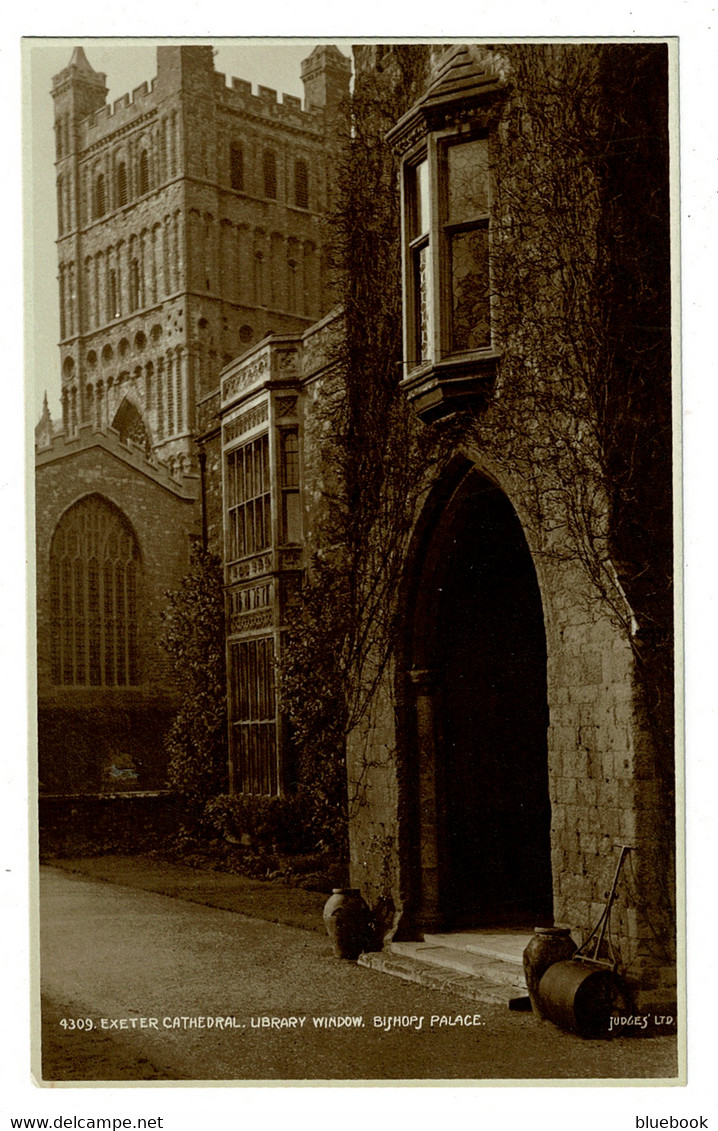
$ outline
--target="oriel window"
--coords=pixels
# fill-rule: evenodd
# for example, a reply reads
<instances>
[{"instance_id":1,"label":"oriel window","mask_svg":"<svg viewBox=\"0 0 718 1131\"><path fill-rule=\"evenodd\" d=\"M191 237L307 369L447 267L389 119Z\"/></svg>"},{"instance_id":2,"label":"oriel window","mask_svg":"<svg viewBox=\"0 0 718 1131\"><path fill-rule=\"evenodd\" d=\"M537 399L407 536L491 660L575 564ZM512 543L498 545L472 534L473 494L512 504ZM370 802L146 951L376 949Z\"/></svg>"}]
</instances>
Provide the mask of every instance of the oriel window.
<instances>
[{"instance_id":1,"label":"oriel window","mask_svg":"<svg viewBox=\"0 0 718 1131\"><path fill-rule=\"evenodd\" d=\"M449 351L463 352L489 347L491 343L489 268L489 180L488 141L485 137L470 141L451 144L446 147L442 164L446 188L444 235L447 265L449 300Z\"/></svg>"},{"instance_id":2,"label":"oriel window","mask_svg":"<svg viewBox=\"0 0 718 1131\"><path fill-rule=\"evenodd\" d=\"M488 136L465 137L457 133L429 140L426 149L404 163L405 294L406 362L409 371L491 348L490 265L489 223L490 201L489 145Z\"/></svg>"}]
</instances>

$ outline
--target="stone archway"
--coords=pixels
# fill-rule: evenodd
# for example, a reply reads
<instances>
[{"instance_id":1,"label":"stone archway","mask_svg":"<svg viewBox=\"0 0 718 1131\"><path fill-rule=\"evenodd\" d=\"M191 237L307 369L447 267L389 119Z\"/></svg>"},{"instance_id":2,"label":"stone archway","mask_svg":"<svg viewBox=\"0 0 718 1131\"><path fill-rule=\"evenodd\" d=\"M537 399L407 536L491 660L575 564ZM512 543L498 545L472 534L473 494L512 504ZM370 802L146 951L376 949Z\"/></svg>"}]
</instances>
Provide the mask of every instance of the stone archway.
<instances>
[{"instance_id":1,"label":"stone archway","mask_svg":"<svg viewBox=\"0 0 718 1131\"><path fill-rule=\"evenodd\" d=\"M529 926L552 921L552 899L547 740L546 646L541 599L534 566L519 520L505 493L476 471L469 470L432 521L423 544L412 607L410 682L413 688L414 743L413 770L417 831L418 921L425 929L493 926Z\"/></svg>"}]
</instances>

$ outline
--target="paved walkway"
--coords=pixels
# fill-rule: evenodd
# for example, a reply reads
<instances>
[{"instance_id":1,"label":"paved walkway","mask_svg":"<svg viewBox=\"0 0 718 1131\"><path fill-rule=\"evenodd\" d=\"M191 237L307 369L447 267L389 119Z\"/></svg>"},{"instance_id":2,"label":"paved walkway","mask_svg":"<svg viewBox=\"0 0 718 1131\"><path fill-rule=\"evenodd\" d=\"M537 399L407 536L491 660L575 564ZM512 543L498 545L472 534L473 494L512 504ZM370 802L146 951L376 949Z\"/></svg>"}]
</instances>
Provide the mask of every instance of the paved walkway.
<instances>
[{"instance_id":1,"label":"paved walkway","mask_svg":"<svg viewBox=\"0 0 718 1131\"><path fill-rule=\"evenodd\" d=\"M675 1039L582 1041L528 1015L511 1013L497 1006L470 1006L462 1000L334 959L324 935L124 884L100 882L46 867L41 874L41 925L44 1081L63 1080L505 1080L675 1078L676 1071ZM63 1026L62 1021L90 1021L92 1029ZM223 900L229 896L224 876L219 882Z\"/></svg>"}]
</instances>

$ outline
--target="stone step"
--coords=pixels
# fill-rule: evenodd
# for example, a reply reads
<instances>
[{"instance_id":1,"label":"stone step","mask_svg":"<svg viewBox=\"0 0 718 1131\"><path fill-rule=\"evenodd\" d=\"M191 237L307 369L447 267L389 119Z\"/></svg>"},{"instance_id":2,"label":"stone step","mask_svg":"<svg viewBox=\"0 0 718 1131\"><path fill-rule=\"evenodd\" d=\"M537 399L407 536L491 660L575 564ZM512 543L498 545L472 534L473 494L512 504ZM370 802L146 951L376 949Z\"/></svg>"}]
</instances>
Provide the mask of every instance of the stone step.
<instances>
[{"instance_id":1,"label":"stone step","mask_svg":"<svg viewBox=\"0 0 718 1131\"><path fill-rule=\"evenodd\" d=\"M413 982L441 992L452 994L468 1001L500 1005L508 1008L510 1002L518 996L516 987L488 979L473 973L467 973L448 966L440 966L405 954L393 953L393 948L379 952L363 953L358 961L361 966Z\"/></svg>"},{"instance_id":2,"label":"stone step","mask_svg":"<svg viewBox=\"0 0 718 1131\"><path fill-rule=\"evenodd\" d=\"M520 992L526 992L522 966L512 961L503 961L494 954L476 953L464 948L450 946L426 936L423 942L393 942L389 948L393 954L410 958L459 973L471 975L492 983L509 986Z\"/></svg>"},{"instance_id":3,"label":"stone step","mask_svg":"<svg viewBox=\"0 0 718 1131\"><path fill-rule=\"evenodd\" d=\"M466 930L453 932L424 934L424 942L488 957L522 967L523 963L523 952L533 934L524 930L497 930L486 929L478 931Z\"/></svg>"}]
</instances>

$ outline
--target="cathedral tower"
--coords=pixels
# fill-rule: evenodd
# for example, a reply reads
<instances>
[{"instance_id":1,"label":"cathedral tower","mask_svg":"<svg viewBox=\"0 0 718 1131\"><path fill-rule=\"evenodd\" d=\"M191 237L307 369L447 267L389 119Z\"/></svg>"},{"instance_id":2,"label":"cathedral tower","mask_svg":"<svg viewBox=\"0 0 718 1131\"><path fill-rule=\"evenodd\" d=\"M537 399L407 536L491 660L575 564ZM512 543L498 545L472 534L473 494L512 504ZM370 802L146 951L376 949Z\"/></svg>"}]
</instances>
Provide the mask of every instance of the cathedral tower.
<instances>
[{"instance_id":1,"label":"cathedral tower","mask_svg":"<svg viewBox=\"0 0 718 1131\"><path fill-rule=\"evenodd\" d=\"M216 387L220 368L271 332L294 333L307 328L333 305L324 262L323 218L327 210L332 150L328 109L336 107L340 89L348 89L349 61L335 48L318 48L303 65L304 85L310 72L306 110L300 100L261 86L255 95L249 83L216 73L211 46L159 46L156 77L109 105L104 74L94 71L81 48L75 48L69 66L54 78L63 425L69 436L85 423L101 430L112 427L176 473L192 468L197 401Z\"/></svg>"}]
</instances>

